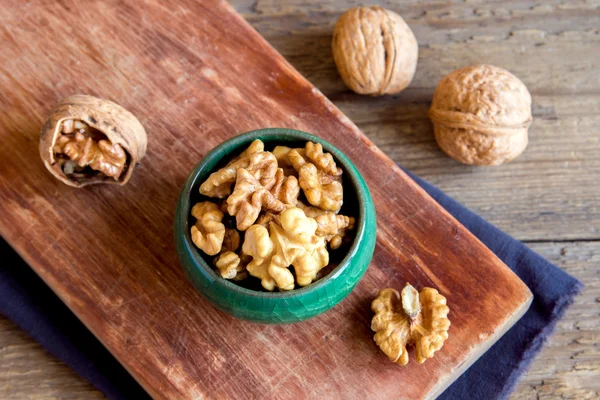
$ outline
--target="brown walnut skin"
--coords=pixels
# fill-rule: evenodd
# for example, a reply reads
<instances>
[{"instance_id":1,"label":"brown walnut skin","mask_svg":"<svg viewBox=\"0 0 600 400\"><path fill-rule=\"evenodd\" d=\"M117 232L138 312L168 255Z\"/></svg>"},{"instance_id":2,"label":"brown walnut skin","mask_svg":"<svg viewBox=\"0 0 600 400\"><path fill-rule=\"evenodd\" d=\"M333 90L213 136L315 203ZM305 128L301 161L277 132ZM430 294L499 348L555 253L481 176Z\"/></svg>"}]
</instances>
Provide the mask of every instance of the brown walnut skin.
<instances>
[{"instance_id":1,"label":"brown walnut skin","mask_svg":"<svg viewBox=\"0 0 600 400\"><path fill-rule=\"evenodd\" d=\"M531 96L526 87L519 79L509 72L501 68L489 65L473 65L454 71L442 79L435 90L429 115L434 125L435 138L443 151L456 160L465 164L484 165L498 165L511 161L524 151L528 143L528 129L532 121L531 110Z\"/></svg>"},{"instance_id":2,"label":"brown walnut skin","mask_svg":"<svg viewBox=\"0 0 600 400\"><path fill-rule=\"evenodd\" d=\"M338 70L345 84L356 93L376 96L397 93L406 88L411 82L415 73L418 56L418 43L413 33L401 16L391 11L375 6L369 7L358 7L350 9L343 14L335 25L332 44L333 57Z\"/></svg>"},{"instance_id":3,"label":"brown walnut skin","mask_svg":"<svg viewBox=\"0 0 600 400\"><path fill-rule=\"evenodd\" d=\"M140 161L146 153L147 137L144 128L134 115L122 107L110 101L86 95L73 95L64 99L51 111L50 116L42 128L40 139L40 155L46 167L55 177L69 186L82 187L93 184L108 183L123 185L128 182L132 175L136 163ZM119 144L127 154L128 158L126 168L117 179L102 175L97 175L78 180L72 179L64 173L54 154L54 146L57 139L61 134L61 126L63 121L68 119L80 120L92 128L102 132L112 144Z\"/></svg>"}]
</instances>

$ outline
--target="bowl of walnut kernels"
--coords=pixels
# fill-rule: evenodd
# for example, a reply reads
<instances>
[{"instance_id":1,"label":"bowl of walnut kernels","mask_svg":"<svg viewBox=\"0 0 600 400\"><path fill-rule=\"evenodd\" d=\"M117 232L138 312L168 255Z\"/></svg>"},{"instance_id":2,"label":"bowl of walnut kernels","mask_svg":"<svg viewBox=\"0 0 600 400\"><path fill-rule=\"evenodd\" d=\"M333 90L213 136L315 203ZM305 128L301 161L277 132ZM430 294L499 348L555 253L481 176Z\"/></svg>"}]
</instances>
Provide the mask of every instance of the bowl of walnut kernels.
<instances>
[{"instance_id":1,"label":"bowl of walnut kernels","mask_svg":"<svg viewBox=\"0 0 600 400\"><path fill-rule=\"evenodd\" d=\"M197 290L217 308L236 317L260 323L291 323L309 319L332 308L351 292L364 274L372 258L376 239L376 214L369 190L357 169L344 154L321 138L296 130L274 128L252 131L235 137L218 146L205 156L189 175L180 195L175 216L175 242L181 264L188 278Z\"/></svg>"}]
</instances>

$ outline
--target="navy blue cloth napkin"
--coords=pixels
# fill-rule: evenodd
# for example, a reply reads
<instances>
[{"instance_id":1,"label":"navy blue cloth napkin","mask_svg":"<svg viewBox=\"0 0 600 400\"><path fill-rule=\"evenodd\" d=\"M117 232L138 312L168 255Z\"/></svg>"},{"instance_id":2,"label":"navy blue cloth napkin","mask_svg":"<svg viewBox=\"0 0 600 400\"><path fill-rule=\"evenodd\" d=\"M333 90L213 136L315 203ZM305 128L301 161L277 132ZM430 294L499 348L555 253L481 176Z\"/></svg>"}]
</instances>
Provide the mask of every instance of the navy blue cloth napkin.
<instances>
[{"instance_id":1,"label":"navy blue cloth napkin","mask_svg":"<svg viewBox=\"0 0 600 400\"><path fill-rule=\"evenodd\" d=\"M583 286L580 282L547 261L518 241L512 238L447 196L438 189L415 176L411 175L432 197L486 245L520 277L534 294L533 304L522 319L452 385L441 395L440 399L491 399L504 398L512 391L518 378L539 351L558 320ZM0 241L2 267L0 271L0 312L12 320L49 351L62 360L111 399L141 399L149 397L127 372L86 328L4 241Z\"/></svg>"}]
</instances>

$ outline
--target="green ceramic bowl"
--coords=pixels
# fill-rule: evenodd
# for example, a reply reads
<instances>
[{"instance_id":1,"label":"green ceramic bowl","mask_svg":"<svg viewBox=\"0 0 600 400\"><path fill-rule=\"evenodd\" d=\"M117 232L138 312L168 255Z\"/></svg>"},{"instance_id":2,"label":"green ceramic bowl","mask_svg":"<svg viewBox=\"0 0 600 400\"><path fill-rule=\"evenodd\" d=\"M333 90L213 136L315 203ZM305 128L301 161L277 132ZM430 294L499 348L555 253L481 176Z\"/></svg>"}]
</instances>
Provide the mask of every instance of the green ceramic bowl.
<instances>
[{"instance_id":1,"label":"green ceramic bowl","mask_svg":"<svg viewBox=\"0 0 600 400\"><path fill-rule=\"evenodd\" d=\"M329 310L347 296L363 276L372 258L376 239L376 214L369 190L357 169L345 155L333 146L320 138L297 130L281 129L264 129L246 133L226 141L208 153L189 175L180 195L175 216L174 233L178 256L187 276L197 290L217 308L239 318L262 323L292 323L308 319ZM260 292L260 284L256 288L244 287L220 277L211 266L211 259L193 245L190 234L190 228L194 222L190 215L191 208L196 202L208 199L199 194L199 186L213 171L241 152L255 139L261 139L270 151L275 145L286 145L292 147L303 147L307 141L321 143L325 151L331 153L344 172L344 204L341 214L358 216L354 242L343 251L339 248L339 265L323 278L305 287L285 292ZM249 276L245 281L257 283L258 279Z\"/></svg>"}]
</instances>

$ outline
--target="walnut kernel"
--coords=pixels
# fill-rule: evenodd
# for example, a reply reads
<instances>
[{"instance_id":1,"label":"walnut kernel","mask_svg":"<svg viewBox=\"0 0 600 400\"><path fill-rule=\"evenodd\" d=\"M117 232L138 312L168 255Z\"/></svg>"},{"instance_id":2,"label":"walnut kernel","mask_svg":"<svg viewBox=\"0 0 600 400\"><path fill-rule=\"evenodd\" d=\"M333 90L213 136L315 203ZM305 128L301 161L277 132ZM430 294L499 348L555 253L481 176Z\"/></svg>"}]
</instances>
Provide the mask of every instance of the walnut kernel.
<instances>
[{"instance_id":1,"label":"walnut kernel","mask_svg":"<svg viewBox=\"0 0 600 400\"><path fill-rule=\"evenodd\" d=\"M337 167L331 154L323 152L322 146L308 141L304 149L293 149L288 153L288 157L294 168L298 171L299 177L298 181L309 203L324 210L338 212L343 203L343 187L341 183L341 178L342 170Z\"/></svg>"},{"instance_id":2,"label":"walnut kernel","mask_svg":"<svg viewBox=\"0 0 600 400\"><path fill-rule=\"evenodd\" d=\"M227 251L220 254L216 260L215 264L221 276L226 279L235 279L239 274L244 272L245 270L240 258L237 254L231 251Z\"/></svg>"},{"instance_id":3,"label":"walnut kernel","mask_svg":"<svg viewBox=\"0 0 600 400\"><path fill-rule=\"evenodd\" d=\"M395 290L390 288L381 290L376 298L372 303L372 310L376 313L372 320L371 329L375 332L374 339L377 344L390 360L401 365L406 365L409 359L406 347L414 344L416 351L416 359L419 364L423 363L427 358L432 358L435 352L441 349L448 336L450 322L447 316L449 312L445 297L432 288L423 288L420 293L411 285L407 283L401 295Z\"/></svg>"},{"instance_id":4,"label":"walnut kernel","mask_svg":"<svg viewBox=\"0 0 600 400\"><path fill-rule=\"evenodd\" d=\"M285 209L285 205L280 201L269 191L247 170L243 168L238 168L236 183L234 190L227 200L229 214L236 217L237 229L243 231L249 228L257 219L261 210L280 212Z\"/></svg>"},{"instance_id":5,"label":"walnut kernel","mask_svg":"<svg viewBox=\"0 0 600 400\"><path fill-rule=\"evenodd\" d=\"M259 278L265 290L291 290L298 286L305 286L322 277L324 268L329 264L328 246L333 250L339 248L347 231L354 229L354 218L337 214L342 204L343 195L341 172L331 154L324 152L321 144L307 142L304 148L293 149L285 146L276 146L273 152L264 151L264 144L256 139L243 153L230 161L226 166L211 174L201 185L200 194L221 199L217 204L210 202L197 203L192 209L192 214L197 220L191 229L193 242L208 255L217 255L213 261L220 275L225 279L240 280L249 275ZM309 206L298 200L302 189L308 201L317 204ZM236 253L242 240L241 252ZM325 271L330 271L336 266L332 265ZM289 268L294 266L294 274ZM234 222L229 216L236 217Z\"/></svg>"},{"instance_id":6,"label":"walnut kernel","mask_svg":"<svg viewBox=\"0 0 600 400\"><path fill-rule=\"evenodd\" d=\"M264 143L258 139L253 141L249 147L237 157L232 160L223 168L211 174L207 180L200 186L200 193L206 196L220 198L226 198L231 192L231 185L235 182L237 170L240 168L248 168L250 164L250 160L253 155L264 151Z\"/></svg>"},{"instance_id":7,"label":"walnut kernel","mask_svg":"<svg viewBox=\"0 0 600 400\"><path fill-rule=\"evenodd\" d=\"M216 204L209 202L202 202L196 204L192 207L191 214L197 221L191 228L191 237L194 244L208 255L217 255L221 250L223 241L225 234L225 227L222 221L224 215Z\"/></svg>"}]
</instances>

